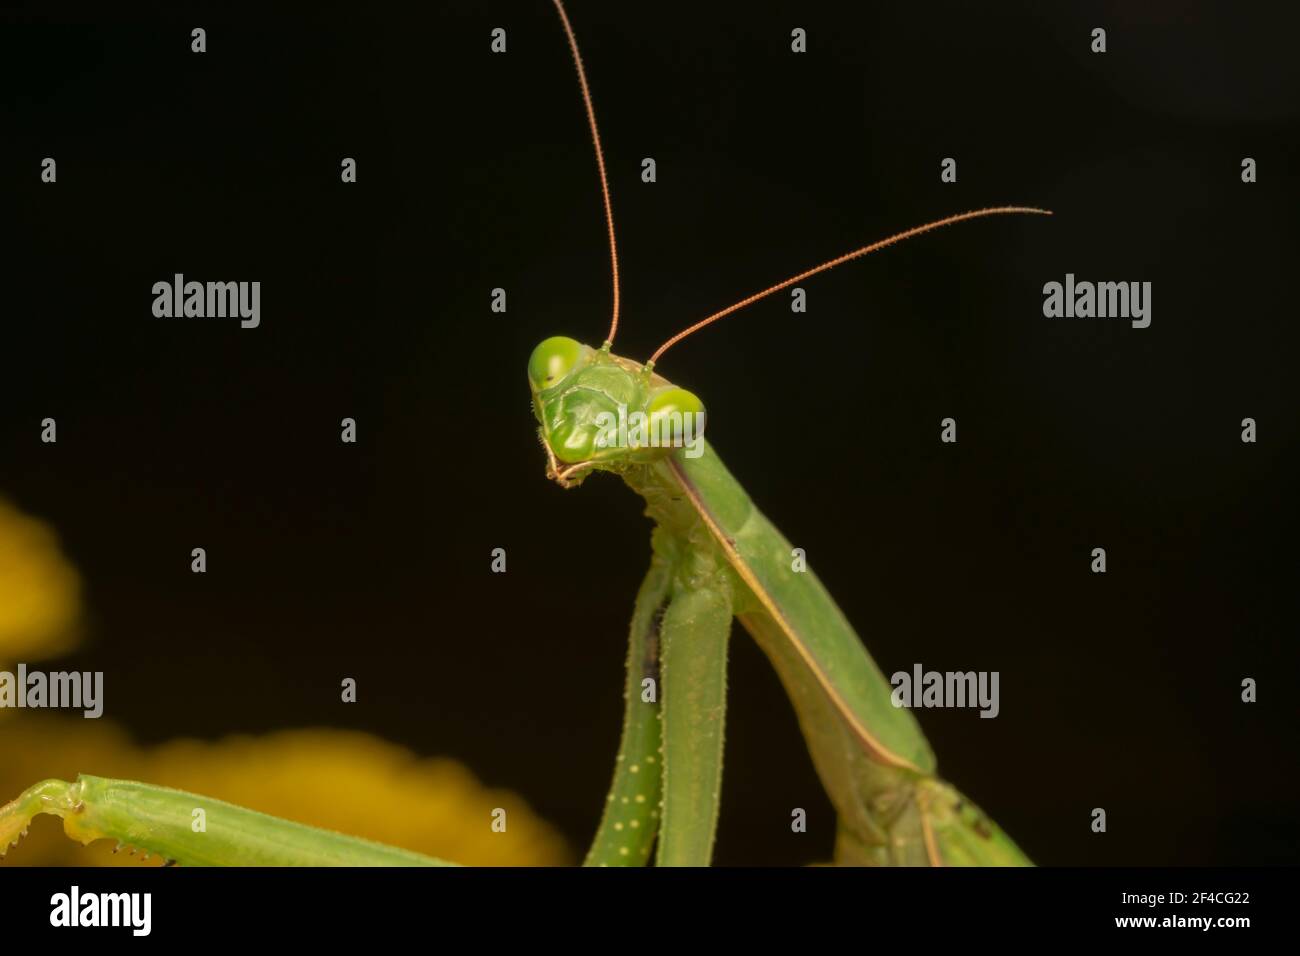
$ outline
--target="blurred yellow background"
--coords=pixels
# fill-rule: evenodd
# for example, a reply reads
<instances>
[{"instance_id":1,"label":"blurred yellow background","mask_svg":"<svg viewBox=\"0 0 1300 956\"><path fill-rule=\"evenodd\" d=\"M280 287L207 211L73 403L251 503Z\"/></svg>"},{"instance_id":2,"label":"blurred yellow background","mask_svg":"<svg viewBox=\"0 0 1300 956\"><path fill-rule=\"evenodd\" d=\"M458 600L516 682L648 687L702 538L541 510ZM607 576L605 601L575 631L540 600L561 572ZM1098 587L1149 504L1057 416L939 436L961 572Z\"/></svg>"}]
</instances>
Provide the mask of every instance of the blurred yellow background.
<instances>
[{"instance_id":1,"label":"blurred yellow background","mask_svg":"<svg viewBox=\"0 0 1300 956\"><path fill-rule=\"evenodd\" d=\"M485 787L463 763L447 758L425 758L366 733L321 728L276 731L259 737L233 737L214 742L181 739L143 748L107 718L88 719L68 713L0 708L0 805L40 779L52 777L71 780L79 773L135 780L187 790L293 820L387 843L466 865L565 865L573 862L572 852L560 834L513 792ZM61 552L52 529L0 498L0 670L15 671L19 661L36 670L36 663L72 650L80 637L81 603L79 576ZM84 848L64 837L59 819L44 814L33 821L29 835L3 859L6 865L141 865L140 857L114 852L114 841L102 840ZM493 809L506 809L506 832L491 830ZM142 865L162 865L156 856Z\"/></svg>"}]
</instances>

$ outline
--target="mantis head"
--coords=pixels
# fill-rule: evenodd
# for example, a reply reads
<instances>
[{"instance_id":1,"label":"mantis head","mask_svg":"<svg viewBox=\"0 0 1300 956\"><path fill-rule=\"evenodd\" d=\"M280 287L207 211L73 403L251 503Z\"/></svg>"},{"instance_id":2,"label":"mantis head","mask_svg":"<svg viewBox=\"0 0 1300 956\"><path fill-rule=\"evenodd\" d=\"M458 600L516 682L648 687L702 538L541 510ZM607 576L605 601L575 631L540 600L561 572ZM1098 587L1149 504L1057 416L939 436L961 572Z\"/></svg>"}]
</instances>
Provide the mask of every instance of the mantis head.
<instances>
[{"instance_id":1,"label":"mantis head","mask_svg":"<svg viewBox=\"0 0 1300 956\"><path fill-rule=\"evenodd\" d=\"M528 367L534 412L541 426L540 436L548 457L548 475L566 488L577 484L595 469L623 473L675 455L697 457L703 453L704 408L700 398L654 374L654 365L668 348L720 319L814 275L912 237L965 220L1005 213L1051 214L1043 209L1009 206L988 208L955 215L904 231L831 260L745 298L689 326L664 342L644 365L612 354L611 345L619 326L620 306L619 264L609 186L595 112L576 39L561 0L554 1L571 48L596 155L609 242L612 288L612 318L604 344L597 350L565 336L548 337L533 350Z\"/></svg>"},{"instance_id":2,"label":"mantis head","mask_svg":"<svg viewBox=\"0 0 1300 956\"><path fill-rule=\"evenodd\" d=\"M527 363L534 412L540 424L540 436L548 457L548 476L565 487L574 486L594 470L619 472L659 460L679 451L694 458L703 452L704 406L698 397L655 374L651 362L644 365L610 353L608 344L597 350L570 338L559 336L546 339L536 347Z\"/></svg>"},{"instance_id":3,"label":"mantis head","mask_svg":"<svg viewBox=\"0 0 1300 956\"><path fill-rule=\"evenodd\" d=\"M548 457L548 475L566 488L577 484L594 470L621 472L678 454L691 458L703 453L704 408L700 398L654 374L655 363L673 345L728 315L817 274L912 237L965 220L1006 213L1050 214L1047 210L1014 206L992 207L951 216L900 232L804 271L712 314L670 337L643 364L611 354L610 347L619 326L620 306L619 262L610 192L598 125L578 45L561 0L554 0L572 52L595 151L609 241L612 288L612 318L604 344L597 350L565 336L548 337L535 348L529 360L529 378L541 439Z\"/></svg>"}]
</instances>

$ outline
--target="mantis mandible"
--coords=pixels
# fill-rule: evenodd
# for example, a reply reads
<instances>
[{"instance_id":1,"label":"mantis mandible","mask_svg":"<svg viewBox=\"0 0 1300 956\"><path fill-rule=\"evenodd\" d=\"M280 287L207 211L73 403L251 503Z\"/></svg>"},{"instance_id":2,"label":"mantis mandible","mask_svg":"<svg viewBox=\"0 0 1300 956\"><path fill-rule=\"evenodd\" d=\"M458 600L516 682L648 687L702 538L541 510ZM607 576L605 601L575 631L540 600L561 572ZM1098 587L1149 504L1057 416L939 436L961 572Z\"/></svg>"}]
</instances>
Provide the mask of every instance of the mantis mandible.
<instances>
[{"instance_id":1,"label":"mantis mandible","mask_svg":"<svg viewBox=\"0 0 1300 956\"><path fill-rule=\"evenodd\" d=\"M842 864L1021 865L1030 861L976 806L935 775L935 759L911 711L893 706L890 686L833 600L810 569L794 570L791 545L759 511L702 436L703 402L656 373L656 362L675 343L735 311L828 269L920 234L966 220L1001 214L1051 214L1033 207L1005 206L967 212L916 227L816 266L718 311L668 339L644 364L611 352L619 320L618 259L609 186L595 113L575 35L562 2L553 0L572 52L595 150L609 240L613 294L611 327L599 349L559 335L541 342L528 360L528 377L550 478L568 489L598 471L614 473L643 498L653 523L651 567L636 597L628 648L623 734L606 808L586 860L586 865L643 865L707 865L711 862L722 778L727 650L732 618L738 619L773 663L795 709L817 771L839 817L834 860ZM43 780L0 809L0 853L18 838L38 812L59 815L69 836L81 842L111 838L186 865L439 865L443 861L163 787L82 775L75 781ZM609 424L631 417L645 426L611 440ZM205 811L202 831L191 825L197 809Z\"/></svg>"}]
</instances>

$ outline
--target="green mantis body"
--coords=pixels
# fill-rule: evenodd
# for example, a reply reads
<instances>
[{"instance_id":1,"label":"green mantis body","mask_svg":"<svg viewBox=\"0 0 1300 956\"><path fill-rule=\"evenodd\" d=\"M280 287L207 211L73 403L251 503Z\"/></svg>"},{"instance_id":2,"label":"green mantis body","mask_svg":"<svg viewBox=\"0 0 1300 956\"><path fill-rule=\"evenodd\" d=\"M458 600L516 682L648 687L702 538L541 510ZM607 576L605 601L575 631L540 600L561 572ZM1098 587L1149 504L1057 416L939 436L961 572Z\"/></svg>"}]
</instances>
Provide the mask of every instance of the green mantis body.
<instances>
[{"instance_id":1,"label":"green mantis body","mask_svg":"<svg viewBox=\"0 0 1300 956\"><path fill-rule=\"evenodd\" d=\"M623 744L607 809L587 862L600 865L643 863L658 837L658 864L706 865L711 857L722 770L726 652L732 617L739 619L773 663L795 707L817 770L839 815L836 861L858 864L1028 863L1012 842L968 801L934 776L934 757L911 712L892 705L891 688L832 599L811 571L795 569L790 544L760 512L707 443L694 458L685 447L602 447L601 414L617 415L619 407L642 411L653 425L683 406L699 407L689 395L635 362L558 337L539 344L529 365L535 408L550 461L550 476L568 487L597 470L614 472L646 500L647 514L654 522L652 565L638 596L631 631Z\"/></svg>"},{"instance_id":2,"label":"green mantis body","mask_svg":"<svg viewBox=\"0 0 1300 956\"><path fill-rule=\"evenodd\" d=\"M529 380L551 477L569 488L596 471L617 473L644 501L654 524L651 567L638 593L630 632L623 739L606 808L587 858L589 865L641 865L654 854L659 865L706 865L711 861L722 781L727 649L732 618L738 619L770 659L793 703L816 768L838 814L835 861L849 864L1012 865L1029 863L1013 842L964 797L934 775L935 759L913 715L891 703L891 688L832 599L811 571L794 569L790 544L760 512L702 437L691 443L686 421L703 419L700 400L654 373L655 360L680 338L754 301L828 268L939 226L988 214L1043 212L1018 206L981 210L918 227L818 266L705 319L671 339L644 365L613 354L610 345L618 320L618 277L612 216L598 131L577 45L561 2L554 0L573 53L596 149L610 237L614 284L614 321L605 344L597 350L561 336L541 342L529 360ZM38 812L61 816L68 835L83 843L106 837L186 865L440 865L438 860L163 787L82 775L74 782L43 780L0 809L0 855L18 839ZM603 419L639 412L668 442L607 441ZM195 826L196 810L204 810L205 827Z\"/></svg>"},{"instance_id":3,"label":"green mantis body","mask_svg":"<svg viewBox=\"0 0 1300 956\"><path fill-rule=\"evenodd\" d=\"M613 471L646 500L646 513L654 522L651 567L638 593L630 634L623 738L607 806L586 863L597 865L641 864L655 851L659 865L707 865L711 860L722 776L727 646L732 617L739 619L774 665L794 706L816 768L839 816L835 860L855 864L1028 864L1016 845L958 792L934 776L934 757L912 714L893 705L890 686L829 594L811 572L794 564L790 544L761 513L701 436L704 406L697 397L654 374L655 361L673 344L726 315L825 270L932 229L991 214L1046 212L1030 207L999 207L966 213L916 227L819 265L711 315L667 340L644 365L610 352L619 317L618 263L613 216L598 128L578 45L561 0L554 0L573 54L597 159L610 242L614 316L605 342L598 351L564 336L541 342L528 361L533 403L552 478L569 488L594 471ZM645 428L630 440L624 423L637 416ZM701 423L692 443L688 421Z\"/></svg>"}]
</instances>

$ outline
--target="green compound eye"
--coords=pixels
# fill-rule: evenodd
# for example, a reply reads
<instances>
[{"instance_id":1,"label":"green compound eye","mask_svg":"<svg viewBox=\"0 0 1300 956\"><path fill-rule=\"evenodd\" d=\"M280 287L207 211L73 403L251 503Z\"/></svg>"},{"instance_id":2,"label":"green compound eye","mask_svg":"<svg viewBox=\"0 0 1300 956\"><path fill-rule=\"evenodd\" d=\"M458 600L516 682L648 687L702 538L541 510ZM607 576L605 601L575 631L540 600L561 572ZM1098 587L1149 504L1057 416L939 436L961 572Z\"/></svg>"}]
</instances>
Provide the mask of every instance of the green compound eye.
<instances>
[{"instance_id":1,"label":"green compound eye","mask_svg":"<svg viewBox=\"0 0 1300 956\"><path fill-rule=\"evenodd\" d=\"M577 363L582 353L582 345L574 339L562 336L555 336L543 340L533 351L528 362L528 375L533 388L539 391L550 387L562 380Z\"/></svg>"},{"instance_id":2,"label":"green compound eye","mask_svg":"<svg viewBox=\"0 0 1300 956\"><path fill-rule=\"evenodd\" d=\"M705 422L705 410L702 401L694 394L684 388L672 387L659 392L652 397L647 407L647 412L651 436L658 436L659 444L679 447L695 439L703 433Z\"/></svg>"}]
</instances>

